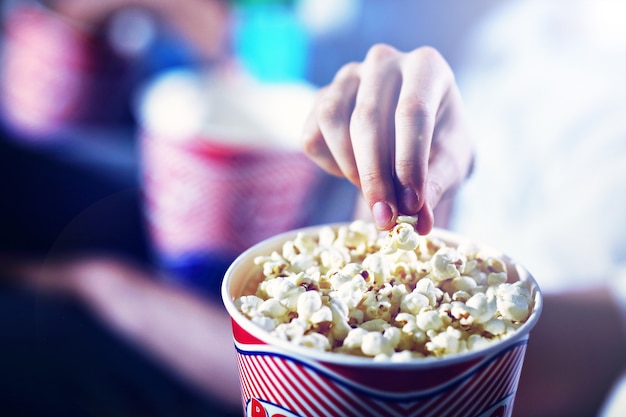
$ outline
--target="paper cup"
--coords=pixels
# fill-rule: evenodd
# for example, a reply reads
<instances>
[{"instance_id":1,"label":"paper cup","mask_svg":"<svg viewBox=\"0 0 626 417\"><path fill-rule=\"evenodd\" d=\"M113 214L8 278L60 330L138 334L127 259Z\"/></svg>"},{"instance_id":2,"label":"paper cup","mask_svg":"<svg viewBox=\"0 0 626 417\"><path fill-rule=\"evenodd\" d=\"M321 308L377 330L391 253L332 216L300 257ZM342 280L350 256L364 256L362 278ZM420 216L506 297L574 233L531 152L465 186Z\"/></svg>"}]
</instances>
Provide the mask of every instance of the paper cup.
<instances>
[{"instance_id":1,"label":"paper cup","mask_svg":"<svg viewBox=\"0 0 626 417\"><path fill-rule=\"evenodd\" d=\"M299 130L311 105L312 91L308 88L289 85L266 86L250 80L233 68L216 68L209 71L179 69L167 71L148 81L137 97L136 107L141 123L141 167L147 224L155 252L156 259L167 275L202 292L219 297L221 281L227 268L236 256L251 246L273 235L310 224L314 205L312 199L323 185L323 172L299 149Z\"/></svg>"},{"instance_id":2,"label":"paper cup","mask_svg":"<svg viewBox=\"0 0 626 417\"><path fill-rule=\"evenodd\" d=\"M228 269L222 285L223 301L231 317L240 378L244 411L246 416L395 416L399 417L416 416L450 417L467 416L510 417L530 331L538 320L542 306L542 297L536 282L526 269L506 256L501 255L508 263L510 280L529 281L534 299L533 311L527 321L510 337L480 350L441 358L424 358L401 363L377 362L371 359L330 352L321 352L282 341L255 325L235 307L234 300L240 296L252 293L262 276L252 260L257 256L270 254L272 250L279 250L284 242L295 238L297 230L275 236L258 244L241 254ZM431 234L453 246L467 240L453 233L435 229ZM315 232L317 228L306 228L305 232Z\"/></svg>"},{"instance_id":3,"label":"paper cup","mask_svg":"<svg viewBox=\"0 0 626 417\"><path fill-rule=\"evenodd\" d=\"M142 154L143 189L148 226L158 261L164 269L177 279L199 290L218 295L224 272L236 256L251 246L271 236L306 224L306 207L308 199L319 178L319 171L302 152L238 145L233 145L203 137L194 137L176 140L145 132L141 140Z\"/></svg>"}]
</instances>

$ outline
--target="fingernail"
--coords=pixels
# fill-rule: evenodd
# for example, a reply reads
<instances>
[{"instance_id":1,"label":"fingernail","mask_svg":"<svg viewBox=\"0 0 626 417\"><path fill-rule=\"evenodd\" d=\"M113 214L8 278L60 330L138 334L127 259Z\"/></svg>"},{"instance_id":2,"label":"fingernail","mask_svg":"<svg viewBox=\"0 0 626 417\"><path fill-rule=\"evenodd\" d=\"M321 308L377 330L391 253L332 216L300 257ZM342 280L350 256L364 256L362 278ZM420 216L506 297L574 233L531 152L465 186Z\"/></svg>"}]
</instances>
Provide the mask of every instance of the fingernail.
<instances>
[{"instance_id":1,"label":"fingernail","mask_svg":"<svg viewBox=\"0 0 626 417\"><path fill-rule=\"evenodd\" d=\"M402 211L406 214L413 214L417 213L419 206L418 207L419 201L418 196L414 190L410 188L404 188L402 191L401 201L402 205Z\"/></svg>"},{"instance_id":2,"label":"fingernail","mask_svg":"<svg viewBox=\"0 0 626 417\"><path fill-rule=\"evenodd\" d=\"M391 208L387 203L378 201L374 204L372 208L372 213L376 226L380 228L384 228L388 226L391 221L393 217L393 212Z\"/></svg>"},{"instance_id":3,"label":"fingernail","mask_svg":"<svg viewBox=\"0 0 626 417\"><path fill-rule=\"evenodd\" d=\"M430 204L427 203L426 202L419 213L419 218L418 225L417 229L419 234L425 235L431 232L434 224L434 213L432 208Z\"/></svg>"}]
</instances>

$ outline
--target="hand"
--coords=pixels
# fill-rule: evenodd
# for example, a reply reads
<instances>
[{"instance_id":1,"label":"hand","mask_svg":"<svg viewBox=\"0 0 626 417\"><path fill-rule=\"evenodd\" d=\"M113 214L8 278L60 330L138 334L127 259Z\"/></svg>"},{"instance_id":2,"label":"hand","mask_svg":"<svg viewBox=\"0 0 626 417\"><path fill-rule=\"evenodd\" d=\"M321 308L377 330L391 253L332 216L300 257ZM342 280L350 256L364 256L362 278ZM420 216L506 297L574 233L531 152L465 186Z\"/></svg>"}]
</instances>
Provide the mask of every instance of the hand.
<instances>
[{"instance_id":1,"label":"hand","mask_svg":"<svg viewBox=\"0 0 626 417\"><path fill-rule=\"evenodd\" d=\"M320 90L312 112L305 125L303 136L304 149L311 159L330 174L345 177L360 188L379 229L390 229L394 224L398 214L418 215L418 233L429 233L434 224L434 210L443 196L452 193L463 181L469 172L472 159L472 150L463 117L461 98L451 69L438 52L430 47L423 47L408 53L403 53L383 44L372 46L363 62L347 64L339 70L331 84Z\"/></svg>"}]
</instances>

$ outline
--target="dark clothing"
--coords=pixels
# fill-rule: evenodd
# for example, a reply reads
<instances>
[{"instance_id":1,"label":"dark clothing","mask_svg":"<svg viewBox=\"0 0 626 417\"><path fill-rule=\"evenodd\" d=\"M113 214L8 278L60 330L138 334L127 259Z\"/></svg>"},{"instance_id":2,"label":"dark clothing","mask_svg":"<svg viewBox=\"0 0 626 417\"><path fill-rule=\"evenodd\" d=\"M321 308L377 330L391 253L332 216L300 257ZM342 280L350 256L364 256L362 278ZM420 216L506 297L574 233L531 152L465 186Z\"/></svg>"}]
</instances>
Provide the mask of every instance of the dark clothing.
<instances>
[{"instance_id":1,"label":"dark clothing","mask_svg":"<svg viewBox=\"0 0 626 417\"><path fill-rule=\"evenodd\" d=\"M231 416L206 398L180 381L143 353L112 332L88 312L79 306L67 301L46 299L26 292L2 291L0 295L0 409L0 415L8 417L162 417L185 416L192 417Z\"/></svg>"},{"instance_id":2,"label":"dark clothing","mask_svg":"<svg viewBox=\"0 0 626 417\"><path fill-rule=\"evenodd\" d=\"M0 415L10 417L93 417L226 416L230 415L214 405L209 398L196 392L140 350L121 338L84 308L70 301L47 297L0 286ZM26 253L45 258L75 251L106 251L150 263L150 251L144 230L139 187L134 164L122 162L135 157L131 145L125 158L117 158L116 165L106 166L106 158L89 159L85 151L80 159L72 160L70 152L63 152L62 142L48 149L24 145L5 138L0 138L0 249L0 253ZM0 283L10 281L10 277L0 277ZM110 142L108 152L116 152ZM122 140L117 146L130 146Z\"/></svg>"}]
</instances>

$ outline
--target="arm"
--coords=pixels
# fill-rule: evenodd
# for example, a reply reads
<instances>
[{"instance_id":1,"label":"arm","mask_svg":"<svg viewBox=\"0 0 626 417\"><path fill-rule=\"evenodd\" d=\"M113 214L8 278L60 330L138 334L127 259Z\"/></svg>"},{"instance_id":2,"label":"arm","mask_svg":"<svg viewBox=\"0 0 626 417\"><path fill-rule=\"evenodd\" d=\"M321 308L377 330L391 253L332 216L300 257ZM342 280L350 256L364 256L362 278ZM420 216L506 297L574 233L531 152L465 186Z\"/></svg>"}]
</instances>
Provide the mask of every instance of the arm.
<instances>
[{"instance_id":1,"label":"arm","mask_svg":"<svg viewBox=\"0 0 626 417\"><path fill-rule=\"evenodd\" d=\"M190 293L166 284L132 264L108 258L79 258L36 266L32 263L24 263L13 269L14 274L20 276L22 284L30 285L47 294L68 295L83 303L111 328L158 360L182 378L212 397L222 401L224 406L239 410L241 406L240 389L230 321L226 311L220 306L198 298Z\"/></svg>"}]
</instances>

